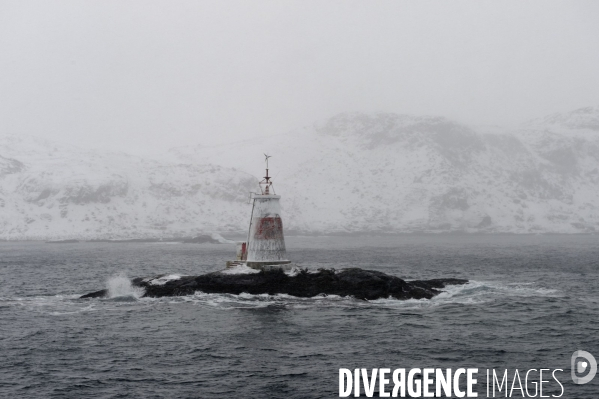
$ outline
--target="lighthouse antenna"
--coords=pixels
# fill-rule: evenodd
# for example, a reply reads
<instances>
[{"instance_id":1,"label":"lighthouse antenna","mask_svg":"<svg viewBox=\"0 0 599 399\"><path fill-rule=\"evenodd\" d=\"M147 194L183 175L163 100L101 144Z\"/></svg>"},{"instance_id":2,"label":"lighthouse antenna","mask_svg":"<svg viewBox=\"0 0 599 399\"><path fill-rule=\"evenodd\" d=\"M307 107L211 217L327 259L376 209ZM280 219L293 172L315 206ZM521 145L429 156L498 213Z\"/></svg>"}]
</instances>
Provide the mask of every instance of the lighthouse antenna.
<instances>
[{"instance_id":1,"label":"lighthouse antenna","mask_svg":"<svg viewBox=\"0 0 599 399\"><path fill-rule=\"evenodd\" d=\"M269 168L268 163L268 159L272 156L270 156L266 154L263 155L265 155L266 167L266 177L268 181L268 172Z\"/></svg>"},{"instance_id":2,"label":"lighthouse antenna","mask_svg":"<svg viewBox=\"0 0 599 399\"><path fill-rule=\"evenodd\" d=\"M272 189L272 183L270 180L271 178L269 175L269 170L268 161L271 156L270 156L265 153L264 156L265 156L266 168L266 175L262 181L261 180L260 185L261 189L264 184L264 188L265 189L261 190L263 195L269 195L270 193L271 188L274 194L274 189Z\"/></svg>"}]
</instances>

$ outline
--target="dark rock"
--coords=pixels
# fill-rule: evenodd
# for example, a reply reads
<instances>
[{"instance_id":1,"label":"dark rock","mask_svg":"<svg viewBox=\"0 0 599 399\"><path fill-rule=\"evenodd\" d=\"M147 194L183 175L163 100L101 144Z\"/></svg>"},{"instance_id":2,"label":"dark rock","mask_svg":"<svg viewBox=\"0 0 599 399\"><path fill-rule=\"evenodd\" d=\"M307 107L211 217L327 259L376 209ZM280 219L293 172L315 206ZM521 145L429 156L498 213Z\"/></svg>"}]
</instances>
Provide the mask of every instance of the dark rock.
<instances>
[{"instance_id":1,"label":"dark rock","mask_svg":"<svg viewBox=\"0 0 599 399\"><path fill-rule=\"evenodd\" d=\"M108 292L109 291L105 289L103 290L102 290L86 294L80 297L80 299L95 298L101 298L105 297Z\"/></svg>"},{"instance_id":2,"label":"dark rock","mask_svg":"<svg viewBox=\"0 0 599 399\"><path fill-rule=\"evenodd\" d=\"M152 279L136 278L132 280L132 285L145 288L145 297L157 297L190 295L198 291L206 293L251 294L286 294L299 297L313 297L319 295L329 295L352 296L358 299L371 300L382 298L394 298L402 300L411 299L429 299L439 294L441 289L448 285L466 284L469 280L455 279L439 279L407 282L397 277L376 271L353 268L336 271L332 269L323 269L313 272L304 270L294 276L287 275L282 270L264 271L252 274L224 274L219 271L198 276L186 276L158 285L151 284ZM106 290L89 293L81 298L94 298L101 297L106 294Z\"/></svg>"}]
</instances>

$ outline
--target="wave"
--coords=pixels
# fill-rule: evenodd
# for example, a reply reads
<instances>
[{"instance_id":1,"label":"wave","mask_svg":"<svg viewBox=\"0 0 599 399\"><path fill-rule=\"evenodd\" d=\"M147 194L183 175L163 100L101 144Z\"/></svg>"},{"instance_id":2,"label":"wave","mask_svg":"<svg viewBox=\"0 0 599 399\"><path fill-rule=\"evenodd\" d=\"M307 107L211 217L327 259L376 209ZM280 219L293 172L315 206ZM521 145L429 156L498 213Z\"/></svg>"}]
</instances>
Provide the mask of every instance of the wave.
<instances>
[{"instance_id":1,"label":"wave","mask_svg":"<svg viewBox=\"0 0 599 399\"><path fill-rule=\"evenodd\" d=\"M11 298L0 298L0 307L9 307L19 309L36 313L40 313L54 316L69 315L95 310L96 303L81 303L78 299L80 295L56 295L54 296L17 297Z\"/></svg>"},{"instance_id":2,"label":"wave","mask_svg":"<svg viewBox=\"0 0 599 399\"><path fill-rule=\"evenodd\" d=\"M238 295L230 294L211 294L200 292L188 296L156 298L143 298L143 288L132 286L128 277L123 272L109 278L106 283L109 298L93 300L79 300L79 295L64 295L17 298L0 298L0 307L18 307L28 310L53 315L66 315L99 310L116 310L159 305L160 303L173 304L189 304L226 310L245 309L296 310L315 308L337 308L358 309L362 308L379 309L389 308L403 310L416 310L451 305L474 305L513 298L558 297L564 295L560 291L537 286L536 283L505 283L494 281L472 281L463 285L455 285L446 287L441 294L431 299L411 300L404 301L391 298L368 301L359 300L352 297L343 297L335 295L321 295L309 298L300 298L285 294L270 295L266 294L254 295L243 293Z\"/></svg>"},{"instance_id":3,"label":"wave","mask_svg":"<svg viewBox=\"0 0 599 399\"><path fill-rule=\"evenodd\" d=\"M106 287L108 292L108 299L112 299L121 300L127 298L131 300L136 300L140 298L144 295L145 291L142 287L136 287L131 284L131 280L126 276L126 274L122 272L118 274L109 278L106 283Z\"/></svg>"},{"instance_id":4,"label":"wave","mask_svg":"<svg viewBox=\"0 0 599 399\"><path fill-rule=\"evenodd\" d=\"M309 298L301 298L284 294L270 295L266 294L254 295L243 293L239 295L227 294L210 294L199 292L189 296L154 299L149 300L166 301L173 303L192 303L197 305L227 309L283 307L294 309L321 307L373 308L381 308L390 307L407 309L411 308L434 307L449 304L460 304L464 305L484 303L512 297L561 297L560 291L537 286L533 283L510 283L475 281L471 281L467 284L449 286L440 294L432 299L410 300L403 301L392 298L369 301L358 300L352 297L342 297L335 295L321 295Z\"/></svg>"},{"instance_id":5,"label":"wave","mask_svg":"<svg viewBox=\"0 0 599 399\"><path fill-rule=\"evenodd\" d=\"M412 299L404 301L398 301L394 299L380 299L371 302L387 306L422 307L432 307L450 304L480 304L509 298L554 297L558 297L562 296L560 291L537 286L536 283L505 283L494 281L478 281L473 280L463 285L451 285L444 288L440 294L429 300L424 299L418 300Z\"/></svg>"}]
</instances>

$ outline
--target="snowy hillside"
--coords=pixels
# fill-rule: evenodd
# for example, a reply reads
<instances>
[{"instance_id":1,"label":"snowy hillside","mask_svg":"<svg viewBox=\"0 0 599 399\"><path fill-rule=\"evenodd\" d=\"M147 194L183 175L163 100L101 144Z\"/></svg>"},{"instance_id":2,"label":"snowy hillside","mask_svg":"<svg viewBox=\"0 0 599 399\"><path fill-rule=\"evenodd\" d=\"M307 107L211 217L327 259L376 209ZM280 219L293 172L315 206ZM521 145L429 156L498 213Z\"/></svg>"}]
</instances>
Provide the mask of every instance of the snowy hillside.
<instances>
[{"instance_id":1,"label":"snowy hillside","mask_svg":"<svg viewBox=\"0 0 599 399\"><path fill-rule=\"evenodd\" d=\"M454 231L477 232L593 232L599 225L599 108L586 108L567 114L553 115L545 120L532 122L515 131L499 133L482 133L444 118L389 114L367 115L357 113L343 114L289 134L217 147L173 149L170 154L177 160L199 159L254 173L262 167L261 153L266 152L272 155L271 170L277 192L283 195L282 204L287 229L303 232L435 232Z\"/></svg>"},{"instance_id":2,"label":"snowy hillside","mask_svg":"<svg viewBox=\"0 0 599 399\"><path fill-rule=\"evenodd\" d=\"M101 153L58 144L30 137L0 136L0 239L110 238L134 238L191 235L223 229L234 229L246 220L247 192L253 187L255 180L248 174L219 166L160 162L142 159L120 153Z\"/></svg>"},{"instance_id":3,"label":"snowy hillside","mask_svg":"<svg viewBox=\"0 0 599 399\"><path fill-rule=\"evenodd\" d=\"M0 239L118 238L167 237L214 232L244 232L249 218L248 192L257 190L257 181L264 171L263 152L272 155L270 166L276 192L282 195L283 220L287 232L312 233L398 232L591 232L599 228L599 108L585 108L532 121L512 130L472 128L444 118L389 114L342 114L291 133L219 146L174 148L160 160L148 160L121 153L91 151L30 137L0 136Z\"/></svg>"}]
</instances>

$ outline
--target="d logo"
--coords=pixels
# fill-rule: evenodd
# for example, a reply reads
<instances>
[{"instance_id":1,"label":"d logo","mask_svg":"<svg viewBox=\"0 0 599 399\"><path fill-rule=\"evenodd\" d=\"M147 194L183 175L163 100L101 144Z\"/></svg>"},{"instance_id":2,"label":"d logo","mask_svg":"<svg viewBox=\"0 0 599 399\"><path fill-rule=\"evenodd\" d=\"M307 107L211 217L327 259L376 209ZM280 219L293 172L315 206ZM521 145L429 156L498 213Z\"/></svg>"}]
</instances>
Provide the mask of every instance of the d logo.
<instances>
[{"instance_id":1,"label":"d logo","mask_svg":"<svg viewBox=\"0 0 599 399\"><path fill-rule=\"evenodd\" d=\"M597 372L597 363L594 357L588 352L580 350L576 350L572 355L571 360L571 375L572 379L575 384L585 384L589 382L593 379ZM577 374L581 374L585 372L589 368L588 374L583 377L578 377Z\"/></svg>"}]
</instances>

